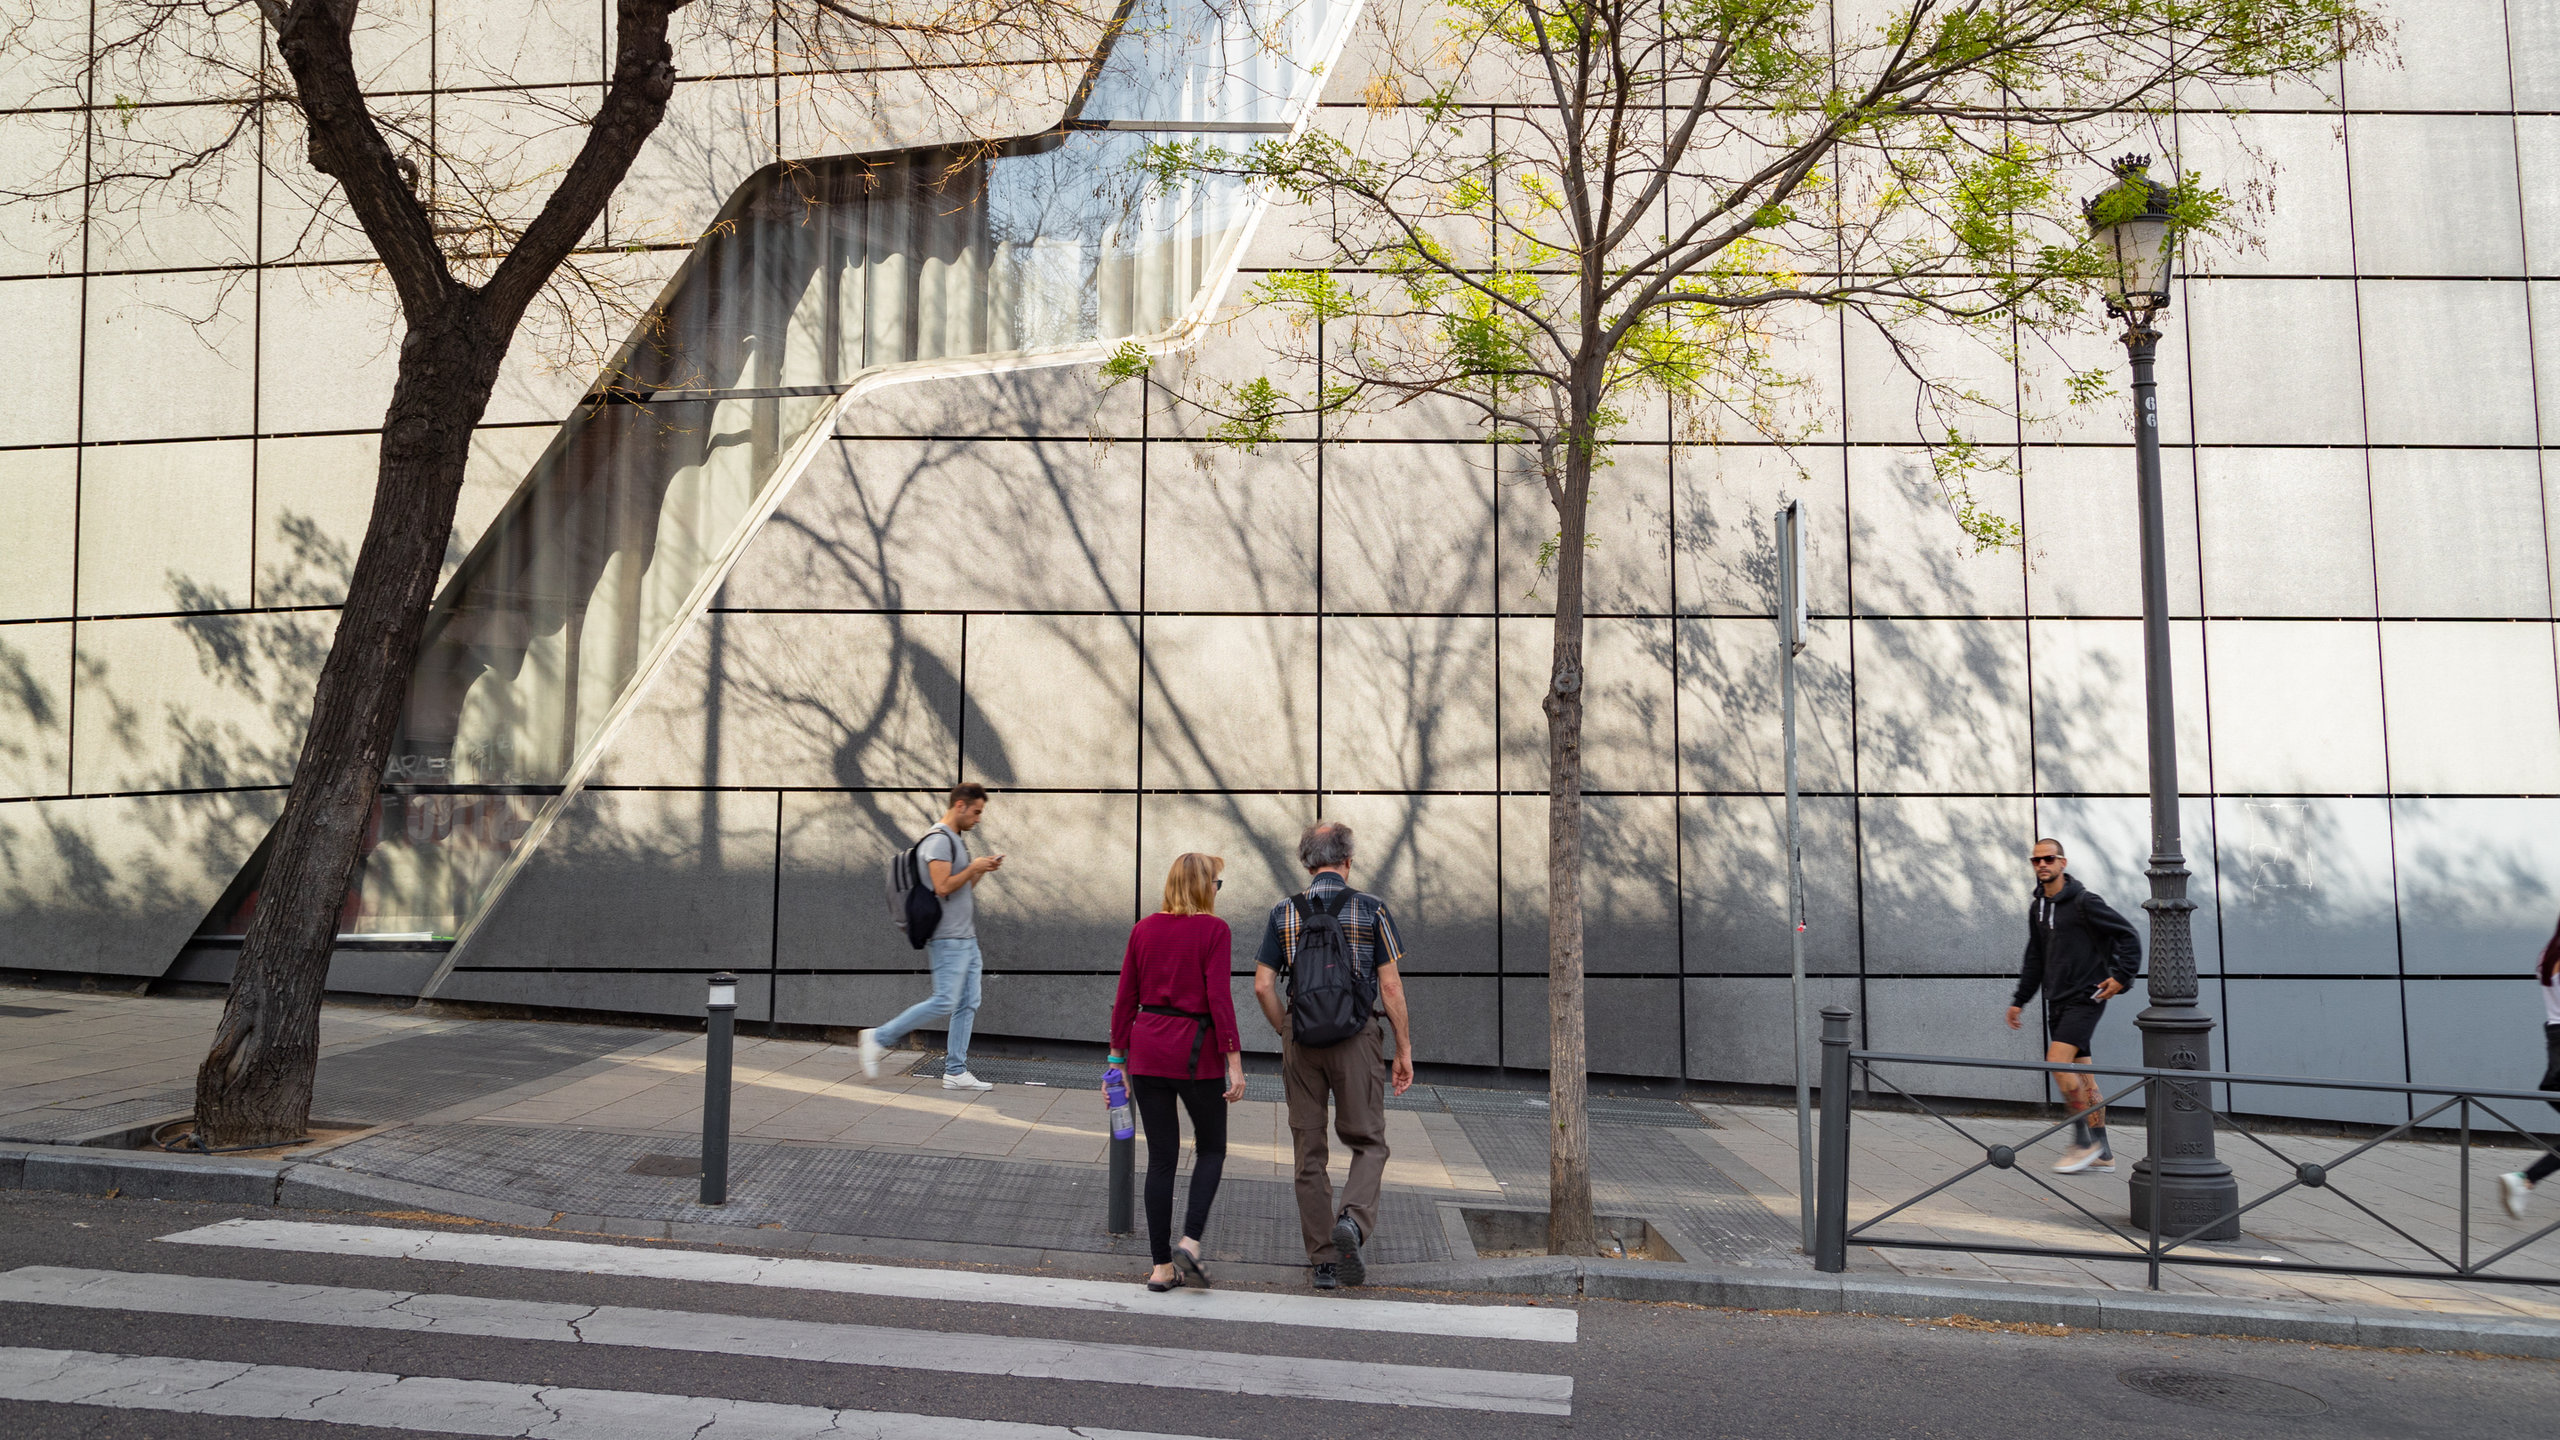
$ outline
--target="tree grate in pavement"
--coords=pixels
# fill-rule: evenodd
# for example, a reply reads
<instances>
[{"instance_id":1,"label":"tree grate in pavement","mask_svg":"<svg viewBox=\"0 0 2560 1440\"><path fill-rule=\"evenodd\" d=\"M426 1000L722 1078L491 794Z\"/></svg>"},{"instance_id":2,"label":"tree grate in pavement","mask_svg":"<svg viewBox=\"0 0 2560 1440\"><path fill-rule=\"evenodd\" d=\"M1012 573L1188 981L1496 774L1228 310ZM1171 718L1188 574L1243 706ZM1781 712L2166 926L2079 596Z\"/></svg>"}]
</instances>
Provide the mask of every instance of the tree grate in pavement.
<instances>
[{"instance_id":1,"label":"tree grate in pavement","mask_svg":"<svg viewBox=\"0 0 2560 1440\"><path fill-rule=\"evenodd\" d=\"M1683 1256L1692 1263L1803 1267L1797 1223L1774 1214L1734 1180L1663 1128L1594 1123L1589 1129L1594 1204L1602 1212L1636 1216L1672 1225L1706 1253ZM1461 1111L1459 1125L1512 1204L1543 1207L1547 1191L1550 1145L1547 1122Z\"/></svg>"},{"instance_id":2,"label":"tree grate in pavement","mask_svg":"<svg viewBox=\"0 0 2560 1440\"><path fill-rule=\"evenodd\" d=\"M630 1173L634 1166L666 1144L666 1138L531 1127L441 1125L390 1132L340 1148L325 1159L333 1167L554 1211L930 1242L979 1243L1144 1257L1144 1236L1107 1233L1107 1175L1097 1168L796 1145L733 1143L727 1205L704 1207L692 1180ZM1277 1264L1305 1264L1293 1191L1287 1183L1228 1177L1221 1187L1205 1244L1211 1259ZM1390 1188L1381 1201L1380 1232L1365 1253L1376 1264L1449 1259L1433 1199Z\"/></svg>"},{"instance_id":3,"label":"tree grate in pavement","mask_svg":"<svg viewBox=\"0 0 2560 1440\"><path fill-rule=\"evenodd\" d=\"M415 1119L459 1103L545 1078L649 1039L654 1032L612 1027L490 1020L378 1042L320 1058L311 1113L316 1120L387 1124ZM49 1143L192 1112L195 1091L189 1087L88 1108L47 1107L0 1118L0 1139Z\"/></svg>"},{"instance_id":4,"label":"tree grate in pavement","mask_svg":"<svg viewBox=\"0 0 2560 1440\"><path fill-rule=\"evenodd\" d=\"M1543 1123L1550 1109L1545 1097L1534 1092L1416 1084L1402 1096L1388 1095L1385 1106L1392 1110L1456 1114L1469 1113L1523 1117ZM1101 1070L1098 1064L1009 1057L984 1057L970 1060L970 1072L994 1084L1031 1084L1099 1092ZM1677 1128L1717 1128L1686 1105L1676 1101L1594 1095L1587 1100L1589 1117L1596 1123ZM1287 1097L1278 1075L1247 1072L1246 1100L1282 1103ZM918 1078L938 1078L945 1072L945 1056L938 1052L924 1056L904 1073Z\"/></svg>"}]
</instances>

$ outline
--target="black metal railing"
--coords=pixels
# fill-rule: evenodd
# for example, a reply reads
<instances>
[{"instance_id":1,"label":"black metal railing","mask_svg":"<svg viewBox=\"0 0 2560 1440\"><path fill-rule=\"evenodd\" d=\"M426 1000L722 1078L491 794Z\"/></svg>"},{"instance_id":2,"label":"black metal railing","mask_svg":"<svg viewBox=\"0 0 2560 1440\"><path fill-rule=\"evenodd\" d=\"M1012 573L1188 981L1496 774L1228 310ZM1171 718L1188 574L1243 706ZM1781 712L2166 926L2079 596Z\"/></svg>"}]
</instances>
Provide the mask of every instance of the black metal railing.
<instances>
[{"instance_id":1,"label":"black metal railing","mask_svg":"<svg viewBox=\"0 0 2560 1440\"><path fill-rule=\"evenodd\" d=\"M1814 1254L1817 1270L1840 1272L1850 1245L2147 1264L2149 1287L2157 1289L2163 1263L2187 1266L2560 1287L2560 1275L2491 1270L2559 1229L2560 1220L2475 1258L2472 1213L2471 1159L2481 1119L2558 1157L2560 1149L2504 1111L2552 1102L2552 1093L2233 1073L1904 1054L1854 1049L1850 1011L1833 1006L1823 1012L1817 1196ZM2174 1103L2211 1112L2217 1128L2245 1139L2286 1166L2290 1176L2249 1199L2245 1184L2235 1204L2199 1224L2187 1215L2166 1231L2156 1193L2141 1230L2110 1220L2070 1193L2018 1164L2019 1152L2140 1091L2146 1108L2146 1144L2161 1135L2164 1109ZM1862 1076L1870 1093L1889 1091L1980 1149L1982 1158L1860 1221L1849 1221L1852 1085ZM2130 1082L2015 1144L1987 1140L1942 1108L1878 1072L1881 1065L2035 1072L2056 1075L2130 1077ZM2433 1259L2435 1265L2334 1264L2305 1259L2248 1258L2199 1252L2188 1246L2297 1189L2328 1193ZM2008 1171L2030 1181L2084 1217L2113 1243L2036 1245L1999 1241L1943 1240L1881 1231L1877 1227L1986 1170ZM2235 1084L2406 1096L2409 1116L2323 1161L2290 1155L2239 1117L2210 1103L2211 1087ZM2457 1238L2450 1248L2431 1243L2338 1185L2336 1172L2388 1142L2408 1137L2450 1111L2448 1148L2456 1157L2459 1217Z\"/></svg>"}]
</instances>

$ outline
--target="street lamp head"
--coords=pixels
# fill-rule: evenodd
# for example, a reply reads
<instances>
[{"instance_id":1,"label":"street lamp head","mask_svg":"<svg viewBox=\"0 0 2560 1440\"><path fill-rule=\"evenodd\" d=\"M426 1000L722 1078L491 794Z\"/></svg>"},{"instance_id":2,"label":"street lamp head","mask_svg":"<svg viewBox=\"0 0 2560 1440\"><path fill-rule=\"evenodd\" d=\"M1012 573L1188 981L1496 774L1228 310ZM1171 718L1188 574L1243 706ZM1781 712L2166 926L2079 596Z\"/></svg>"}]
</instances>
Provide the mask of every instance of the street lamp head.
<instances>
[{"instance_id":1,"label":"street lamp head","mask_svg":"<svg viewBox=\"0 0 2560 1440\"><path fill-rule=\"evenodd\" d=\"M2084 202L2084 211L2109 270L2102 279L2109 315L2143 321L2167 308L2177 235L2172 210L2176 196L2174 190L2151 179L2147 173L2152 157L2130 153L2114 161L2116 183Z\"/></svg>"},{"instance_id":2,"label":"street lamp head","mask_svg":"<svg viewBox=\"0 0 2560 1440\"><path fill-rule=\"evenodd\" d=\"M720 972L709 977L708 990L708 1009L735 1009L738 977L727 972Z\"/></svg>"}]
</instances>

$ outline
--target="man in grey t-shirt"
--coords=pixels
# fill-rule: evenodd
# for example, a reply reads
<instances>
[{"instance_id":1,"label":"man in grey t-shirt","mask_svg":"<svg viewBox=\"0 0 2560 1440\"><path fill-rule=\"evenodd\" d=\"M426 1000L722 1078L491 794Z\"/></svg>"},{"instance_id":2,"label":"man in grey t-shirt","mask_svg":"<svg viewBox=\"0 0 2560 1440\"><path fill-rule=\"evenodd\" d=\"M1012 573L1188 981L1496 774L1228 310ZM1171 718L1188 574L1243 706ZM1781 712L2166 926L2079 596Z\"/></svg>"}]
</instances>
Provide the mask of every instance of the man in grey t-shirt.
<instances>
[{"instance_id":1,"label":"man in grey t-shirt","mask_svg":"<svg viewBox=\"0 0 2560 1440\"><path fill-rule=\"evenodd\" d=\"M964 835L981 821L989 793L978 783L961 783L951 790L943 819L919 841L918 858L942 903L942 915L927 944L934 993L880 1027L861 1031L857 1038L860 1065L867 1077L877 1078L882 1054L918 1027L947 1020L945 1090L984 1091L994 1088L967 1071L967 1050L976 1012L980 1005L983 963L974 928L974 888L977 882L1003 865L1002 854L972 859Z\"/></svg>"}]
</instances>

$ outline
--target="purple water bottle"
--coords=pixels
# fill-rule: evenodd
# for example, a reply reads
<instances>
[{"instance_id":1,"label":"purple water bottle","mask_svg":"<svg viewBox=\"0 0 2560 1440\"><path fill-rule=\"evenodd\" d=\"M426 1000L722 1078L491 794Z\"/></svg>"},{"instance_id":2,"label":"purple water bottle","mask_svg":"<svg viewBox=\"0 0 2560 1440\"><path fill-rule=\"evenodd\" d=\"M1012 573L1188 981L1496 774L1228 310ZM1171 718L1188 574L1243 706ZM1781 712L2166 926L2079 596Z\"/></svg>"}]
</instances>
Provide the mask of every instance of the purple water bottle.
<instances>
[{"instance_id":1,"label":"purple water bottle","mask_svg":"<svg viewBox=\"0 0 2560 1440\"><path fill-rule=\"evenodd\" d=\"M1130 1140L1134 1138L1134 1115L1126 1077L1119 1063L1107 1063L1103 1075L1103 1089L1109 1113L1111 1135L1114 1140Z\"/></svg>"}]
</instances>

